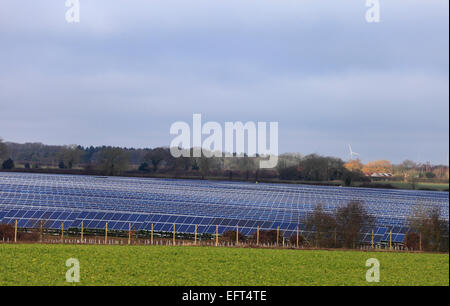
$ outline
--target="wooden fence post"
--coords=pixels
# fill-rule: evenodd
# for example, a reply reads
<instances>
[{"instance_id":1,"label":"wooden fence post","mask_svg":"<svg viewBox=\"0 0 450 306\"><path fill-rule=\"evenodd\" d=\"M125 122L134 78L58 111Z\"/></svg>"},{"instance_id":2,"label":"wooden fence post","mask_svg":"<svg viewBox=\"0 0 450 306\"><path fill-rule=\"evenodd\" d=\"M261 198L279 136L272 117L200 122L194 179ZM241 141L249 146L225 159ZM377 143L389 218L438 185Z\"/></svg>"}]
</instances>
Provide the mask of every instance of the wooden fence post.
<instances>
[{"instance_id":1,"label":"wooden fence post","mask_svg":"<svg viewBox=\"0 0 450 306\"><path fill-rule=\"evenodd\" d=\"M279 226L277 226L277 233L276 242L276 246L280 245L279 244Z\"/></svg>"},{"instance_id":2,"label":"wooden fence post","mask_svg":"<svg viewBox=\"0 0 450 306\"><path fill-rule=\"evenodd\" d=\"M198 244L197 243L197 225L195 225L194 240L194 245Z\"/></svg>"},{"instance_id":3,"label":"wooden fence post","mask_svg":"<svg viewBox=\"0 0 450 306\"><path fill-rule=\"evenodd\" d=\"M421 233L419 233L419 250L422 251L422 244Z\"/></svg>"},{"instance_id":4,"label":"wooden fence post","mask_svg":"<svg viewBox=\"0 0 450 306\"><path fill-rule=\"evenodd\" d=\"M372 229L371 243L371 247L373 250L374 246L374 230Z\"/></svg>"},{"instance_id":5,"label":"wooden fence post","mask_svg":"<svg viewBox=\"0 0 450 306\"><path fill-rule=\"evenodd\" d=\"M257 242L256 242L258 246L259 244L259 224L257 227Z\"/></svg>"},{"instance_id":6,"label":"wooden fence post","mask_svg":"<svg viewBox=\"0 0 450 306\"><path fill-rule=\"evenodd\" d=\"M216 225L216 233L215 246L218 246L218 225Z\"/></svg>"},{"instance_id":7,"label":"wooden fence post","mask_svg":"<svg viewBox=\"0 0 450 306\"><path fill-rule=\"evenodd\" d=\"M175 235L175 222L173 225L173 244L174 246L176 241L175 238L176 240Z\"/></svg>"},{"instance_id":8,"label":"wooden fence post","mask_svg":"<svg viewBox=\"0 0 450 306\"><path fill-rule=\"evenodd\" d=\"M128 243L130 246L131 242L131 223L129 223L129 228L128 239Z\"/></svg>"},{"instance_id":9,"label":"wooden fence post","mask_svg":"<svg viewBox=\"0 0 450 306\"><path fill-rule=\"evenodd\" d=\"M81 224L81 243L83 243L83 239L84 229L84 222L82 219Z\"/></svg>"},{"instance_id":10,"label":"wooden fence post","mask_svg":"<svg viewBox=\"0 0 450 306\"><path fill-rule=\"evenodd\" d=\"M39 240L42 244L42 220L38 223L40 223L39 226Z\"/></svg>"},{"instance_id":11,"label":"wooden fence post","mask_svg":"<svg viewBox=\"0 0 450 306\"><path fill-rule=\"evenodd\" d=\"M107 244L108 234L108 222L106 222L105 225L105 244Z\"/></svg>"},{"instance_id":12,"label":"wooden fence post","mask_svg":"<svg viewBox=\"0 0 450 306\"><path fill-rule=\"evenodd\" d=\"M392 249L392 230L390 230L390 235L389 248Z\"/></svg>"},{"instance_id":13,"label":"wooden fence post","mask_svg":"<svg viewBox=\"0 0 450 306\"><path fill-rule=\"evenodd\" d=\"M299 245L299 227L297 224L296 235L296 246L298 249Z\"/></svg>"},{"instance_id":14,"label":"wooden fence post","mask_svg":"<svg viewBox=\"0 0 450 306\"><path fill-rule=\"evenodd\" d=\"M236 227L236 245L240 244L239 243L239 235L238 237L239 233L239 228L237 224Z\"/></svg>"},{"instance_id":15,"label":"wooden fence post","mask_svg":"<svg viewBox=\"0 0 450 306\"><path fill-rule=\"evenodd\" d=\"M64 221L62 221L61 226L61 240L63 244L64 242Z\"/></svg>"},{"instance_id":16,"label":"wooden fence post","mask_svg":"<svg viewBox=\"0 0 450 306\"><path fill-rule=\"evenodd\" d=\"M153 246L153 222L151 225L151 243Z\"/></svg>"},{"instance_id":17,"label":"wooden fence post","mask_svg":"<svg viewBox=\"0 0 450 306\"><path fill-rule=\"evenodd\" d=\"M14 241L16 244L17 240L17 233L18 221L16 218L15 223L14 237Z\"/></svg>"}]
</instances>

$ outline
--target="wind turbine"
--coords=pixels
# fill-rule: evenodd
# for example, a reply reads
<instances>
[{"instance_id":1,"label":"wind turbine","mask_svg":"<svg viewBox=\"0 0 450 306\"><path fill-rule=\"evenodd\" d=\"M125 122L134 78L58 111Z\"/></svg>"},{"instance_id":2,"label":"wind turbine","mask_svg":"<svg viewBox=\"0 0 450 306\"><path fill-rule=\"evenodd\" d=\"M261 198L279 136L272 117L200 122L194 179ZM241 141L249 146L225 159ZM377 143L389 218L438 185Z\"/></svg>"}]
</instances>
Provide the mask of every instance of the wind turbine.
<instances>
[{"instance_id":1,"label":"wind turbine","mask_svg":"<svg viewBox=\"0 0 450 306\"><path fill-rule=\"evenodd\" d=\"M353 160L353 156L358 156L359 154L360 153L353 152L351 145L349 143L348 147L349 145L350 156L350 160Z\"/></svg>"}]
</instances>

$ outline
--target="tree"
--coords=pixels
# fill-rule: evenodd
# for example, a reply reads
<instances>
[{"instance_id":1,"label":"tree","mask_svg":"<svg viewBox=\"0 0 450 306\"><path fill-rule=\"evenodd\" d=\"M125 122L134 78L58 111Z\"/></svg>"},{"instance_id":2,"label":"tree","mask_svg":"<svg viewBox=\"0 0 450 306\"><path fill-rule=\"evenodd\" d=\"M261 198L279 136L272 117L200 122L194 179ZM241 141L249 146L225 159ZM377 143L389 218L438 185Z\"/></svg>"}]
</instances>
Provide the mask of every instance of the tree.
<instances>
[{"instance_id":1,"label":"tree","mask_svg":"<svg viewBox=\"0 0 450 306\"><path fill-rule=\"evenodd\" d=\"M420 249L421 239L420 235L414 232L411 232L407 234L405 238L405 245L411 250L418 250Z\"/></svg>"},{"instance_id":2,"label":"tree","mask_svg":"<svg viewBox=\"0 0 450 306\"><path fill-rule=\"evenodd\" d=\"M58 168L63 169L67 168L66 167L64 161L60 161L58 164Z\"/></svg>"},{"instance_id":3,"label":"tree","mask_svg":"<svg viewBox=\"0 0 450 306\"><path fill-rule=\"evenodd\" d=\"M355 248L357 243L360 242L362 229L365 227L369 228L373 227L374 219L369 215L364 206L362 202L356 201L350 201L346 206L340 207L336 210L335 216L337 231L337 235L338 241L343 246L347 248Z\"/></svg>"},{"instance_id":4,"label":"tree","mask_svg":"<svg viewBox=\"0 0 450 306\"><path fill-rule=\"evenodd\" d=\"M359 158L357 159L351 160L346 163L344 165L346 169L352 172L361 172L363 168L363 164L361 162Z\"/></svg>"},{"instance_id":5,"label":"tree","mask_svg":"<svg viewBox=\"0 0 450 306\"><path fill-rule=\"evenodd\" d=\"M246 155L245 153L243 157L238 157L238 164L241 171L244 171L246 178L246 180L248 180L251 172L252 172L256 169L256 165L254 159L255 158L248 157L247 153Z\"/></svg>"},{"instance_id":6,"label":"tree","mask_svg":"<svg viewBox=\"0 0 450 306\"><path fill-rule=\"evenodd\" d=\"M299 178L299 174L298 170L296 166L289 166L291 167L282 168L278 170L280 179L285 180L295 180Z\"/></svg>"},{"instance_id":7,"label":"tree","mask_svg":"<svg viewBox=\"0 0 450 306\"><path fill-rule=\"evenodd\" d=\"M335 217L331 214L324 211L322 204L318 204L315 208L313 212L307 219L306 226L309 232L313 232L314 243L316 247L330 247L337 246L335 242L337 237L336 231L337 229Z\"/></svg>"},{"instance_id":8,"label":"tree","mask_svg":"<svg viewBox=\"0 0 450 306\"><path fill-rule=\"evenodd\" d=\"M341 159L337 158L330 157L326 157L315 154L311 154L306 156L301 160L300 165L300 178L305 180L316 181L326 181L331 180L342 179L345 172L344 163Z\"/></svg>"},{"instance_id":9,"label":"tree","mask_svg":"<svg viewBox=\"0 0 450 306\"><path fill-rule=\"evenodd\" d=\"M168 151L163 148L155 148L147 153L144 158L145 161L150 162L153 166L153 171L156 172L161 161L165 160L170 154Z\"/></svg>"},{"instance_id":10,"label":"tree","mask_svg":"<svg viewBox=\"0 0 450 306\"><path fill-rule=\"evenodd\" d=\"M71 169L79 163L81 158L82 158L83 152L80 148L75 145L72 145L65 147L61 153L61 158L67 168Z\"/></svg>"},{"instance_id":11,"label":"tree","mask_svg":"<svg viewBox=\"0 0 450 306\"><path fill-rule=\"evenodd\" d=\"M393 172L393 168L392 163L386 160L378 160L376 161L368 162L363 168L362 170L364 174L369 175L373 174L374 173L391 173Z\"/></svg>"},{"instance_id":12,"label":"tree","mask_svg":"<svg viewBox=\"0 0 450 306\"><path fill-rule=\"evenodd\" d=\"M2 168L8 170L13 169L15 166L13 160L10 158L6 160L2 163Z\"/></svg>"},{"instance_id":13,"label":"tree","mask_svg":"<svg viewBox=\"0 0 450 306\"><path fill-rule=\"evenodd\" d=\"M128 167L128 157L126 151L120 148L112 147L104 147L99 153L98 168L106 175L119 175L126 171Z\"/></svg>"},{"instance_id":14,"label":"tree","mask_svg":"<svg viewBox=\"0 0 450 306\"><path fill-rule=\"evenodd\" d=\"M419 180L418 175L413 173L406 177L406 181L411 185L411 189L414 190L417 188L418 178Z\"/></svg>"},{"instance_id":15,"label":"tree","mask_svg":"<svg viewBox=\"0 0 450 306\"><path fill-rule=\"evenodd\" d=\"M202 179L206 179L204 178L209 174L211 166L211 158L205 157L202 153L202 157L199 158L198 163L200 172L202 176Z\"/></svg>"},{"instance_id":16,"label":"tree","mask_svg":"<svg viewBox=\"0 0 450 306\"><path fill-rule=\"evenodd\" d=\"M315 154L311 154L306 156L302 160L300 164L300 174L303 179L311 181L328 181L328 163L327 159L319 155Z\"/></svg>"},{"instance_id":17,"label":"tree","mask_svg":"<svg viewBox=\"0 0 450 306\"><path fill-rule=\"evenodd\" d=\"M448 251L449 241L449 222L441 218L440 209L437 207L433 207L420 205L414 209L412 214L409 219L411 229L419 234L421 238L422 249L428 251Z\"/></svg>"},{"instance_id":18,"label":"tree","mask_svg":"<svg viewBox=\"0 0 450 306\"><path fill-rule=\"evenodd\" d=\"M146 162L142 162L138 169L138 170L144 172L150 172L151 170L148 163Z\"/></svg>"}]
</instances>

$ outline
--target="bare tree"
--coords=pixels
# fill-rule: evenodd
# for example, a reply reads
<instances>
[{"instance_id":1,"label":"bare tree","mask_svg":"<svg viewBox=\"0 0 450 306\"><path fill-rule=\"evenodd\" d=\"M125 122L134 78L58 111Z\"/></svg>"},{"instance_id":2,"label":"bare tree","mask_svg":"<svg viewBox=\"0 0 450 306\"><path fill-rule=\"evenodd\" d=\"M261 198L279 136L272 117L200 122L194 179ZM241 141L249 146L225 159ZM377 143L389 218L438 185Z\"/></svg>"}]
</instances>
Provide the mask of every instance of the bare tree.
<instances>
[{"instance_id":1,"label":"bare tree","mask_svg":"<svg viewBox=\"0 0 450 306\"><path fill-rule=\"evenodd\" d=\"M314 233L313 235L314 243L316 247L331 247L336 246L337 238L336 234L337 226L335 217L333 214L325 212L322 204L318 204L315 208L313 212L307 219L306 226L309 231Z\"/></svg>"},{"instance_id":2,"label":"bare tree","mask_svg":"<svg viewBox=\"0 0 450 306\"><path fill-rule=\"evenodd\" d=\"M410 225L412 230L420 235L421 245L422 249L428 251L448 251L449 239L449 226L448 221L441 218L440 210L439 207L420 205L414 209L412 214L409 219Z\"/></svg>"},{"instance_id":3,"label":"bare tree","mask_svg":"<svg viewBox=\"0 0 450 306\"><path fill-rule=\"evenodd\" d=\"M367 212L363 203L358 201L351 201L345 206L338 208L335 214L337 229L337 234L338 240L342 245L343 247L350 248L355 248L357 243L361 240L361 233L364 226L369 228L373 226L374 220Z\"/></svg>"}]
</instances>

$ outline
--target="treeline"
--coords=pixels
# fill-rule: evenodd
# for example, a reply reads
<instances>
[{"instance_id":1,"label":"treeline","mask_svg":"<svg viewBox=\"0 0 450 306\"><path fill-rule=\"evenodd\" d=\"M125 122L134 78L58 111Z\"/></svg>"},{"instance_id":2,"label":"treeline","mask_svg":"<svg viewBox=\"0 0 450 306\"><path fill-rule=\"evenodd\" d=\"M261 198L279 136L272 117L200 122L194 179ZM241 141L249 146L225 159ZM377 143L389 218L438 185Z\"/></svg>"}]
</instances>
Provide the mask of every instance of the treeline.
<instances>
[{"instance_id":1,"label":"treeline","mask_svg":"<svg viewBox=\"0 0 450 306\"><path fill-rule=\"evenodd\" d=\"M273 169L259 169L258 165L262 157L236 156L232 158L215 157L211 158L202 157L196 158L174 158L170 153L169 148L160 147L139 149L104 146L95 146L85 147L76 145L64 146L55 146L38 143L30 143L20 144L0 141L0 159L3 169L12 169L16 168L56 170L89 174L116 175L156 176L187 177L220 177L228 179L257 180L267 179L271 180L321 182L336 182L349 186L356 182L368 182L372 180L369 173L376 172L393 172L398 174L398 180L407 180L413 183L422 176L441 178L447 176L448 181L448 167L440 166L430 166L423 171L413 172L420 166L407 160L401 165L392 165L387 161L372 162L364 165L358 160L352 160L346 163L343 159L312 154L304 156L296 153L288 153L280 155L278 159L278 166ZM432 175L430 172L439 174Z\"/></svg>"},{"instance_id":2,"label":"treeline","mask_svg":"<svg viewBox=\"0 0 450 306\"><path fill-rule=\"evenodd\" d=\"M363 164L358 158L347 162L344 166L350 171L362 173L367 176L383 174L389 174L398 179L406 181L411 181L415 179L425 179L430 180L434 179L449 180L449 170L448 166L442 165L433 165L429 162L425 163L417 163L410 160L406 160L399 164L395 165L386 160L381 160L373 161Z\"/></svg>"},{"instance_id":3,"label":"treeline","mask_svg":"<svg viewBox=\"0 0 450 306\"><path fill-rule=\"evenodd\" d=\"M13 143L5 143L9 163L6 168L11 169L19 164L28 169L56 168L63 169L74 169L83 170L89 173L96 172L105 175L118 175L134 173L143 175L162 174L175 176L222 177L230 179L236 178L248 180L270 179L318 181L327 181L344 180L348 186L354 180L362 181L364 177L361 173L349 171L341 159L332 157L325 157L314 154L305 156L297 154L284 154L279 156L279 162L277 168L265 170L258 167L261 157L238 156L234 153L235 158L212 157L186 158L187 157L174 158L170 153L169 148L140 149L100 146L102 147L64 146L49 146L38 143L17 144Z\"/></svg>"}]
</instances>

